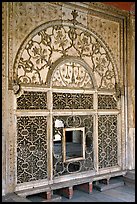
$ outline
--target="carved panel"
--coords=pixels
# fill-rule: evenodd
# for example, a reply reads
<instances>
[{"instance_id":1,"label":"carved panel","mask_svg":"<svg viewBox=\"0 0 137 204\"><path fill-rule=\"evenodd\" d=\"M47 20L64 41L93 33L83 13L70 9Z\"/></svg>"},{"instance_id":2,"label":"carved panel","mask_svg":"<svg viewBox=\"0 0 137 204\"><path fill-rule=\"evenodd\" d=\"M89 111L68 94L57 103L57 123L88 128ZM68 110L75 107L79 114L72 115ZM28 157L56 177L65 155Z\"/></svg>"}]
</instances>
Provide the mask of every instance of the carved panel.
<instances>
[{"instance_id":1,"label":"carved panel","mask_svg":"<svg viewBox=\"0 0 137 204\"><path fill-rule=\"evenodd\" d=\"M57 119L61 120L66 128L73 127L85 127L85 140L86 146L85 155L85 159L81 160L74 161L68 162L63 162L63 158L62 147L58 147L58 152L56 153L53 148L53 171L54 177L62 175L85 171L92 170L94 169L93 152L93 117L92 115L88 116L84 115L80 116L81 115L74 116L54 116L53 120L53 124L55 124L55 120ZM53 137L57 134L61 135L61 139L63 135L63 128L58 128L54 126L53 131Z\"/></svg>"},{"instance_id":2,"label":"carved panel","mask_svg":"<svg viewBox=\"0 0 137 204\"><path fill-rule=\"evenodd\" d=\"M102 17L95 16L91 15L88 15L88 28L91 29L92 29L98 33L103 39L107 44L111 50L112 52L118 67L120 66L120 43L119 39L120 35L119 22L115 22L117 21L113 19L112 18L111 16L109 20L102 16Z\"/></svg>"},{"instance_id":3,"label":"carved panel","mask_svg":"<svg viewBox=\"0 0 137 204\"><path fill-rule=\"evenodd\" d=\"M46 109L47 107L47 93L43 92L25 91L24 92L18 99L17 97L17 109Z\"/></svg>"},{"instance_id":4,"label":"carved panel","mask_svg":"<svg viewBox=\"0 0 137 204\"><path fill-rule=\"evenodd\" d=\"M93 109L93 95L91 94L79 94L63 93L53 93L53 109Z\"/></svg>"},{"instance_id":5,"label":"carved panel","mask_svg":"<svg viewBox=\"0 0 137 204\"><path fill-rule=\"evenodd\" d=\"M100 95L99 93L98 98L98 109L116 109L117 107L117 103L113 96L111 95Z\"/></svg>"},{"instance_id":6,"label":"carved panel","mask_svg":"<svg viewBox=\"0 0 137 204\"><path fill-rule=\"evenodd\" d=\"M47 76L48 70L52 68L52 64L58 59L62 57L68 56L68 55L82 58L90 66L93 73L97 82L98 89L99 88L113 89L115 82L115 75L114 66L108 53L105 48L95 35L94 35L87 30L85 30L78 28L73 25L70 26L58 24L58 25L51 26L40 31L30 40L25 47L19 60L17 71L18 75L18 79L21 83L28 84L47 84ZM70 80L72 80L72 74L71 68L65 68L64 72L68 71L66 70L71 71L70 76ZM76 81L76 77L74 82L79 82L81 81ZM78 67L77 69L77 75L78 73ZM86 73L88 81L88 76Z\"/></svg>"},{"instance_id":7,"label":"carved panel","mask_svg":"<svg viewBox=\"0 0 137 204\"><path fill-rule=\"evenodd\" d=\"M17 183L21 183L26 182L33 181L41 179L46 179L47 177L47 129L47 118L44 116L20 116L22 117L17 117Z\"/></svg>"},{"instance_id":8,"label":"carved panel","mask_svg":"<svg viewBox=\"0 0 137 204\"><path fill-rule=\"evenodd\" d=\"M102 168L116 166L118 161L117 146L118 148L117 139L117 116L115 115L100 115L98 118L98 150L99 164L99 168Z\"/></svg>"},{"instance_id":9,"label":"carved panel","mask_svg":"<svg viewBox=\"0 0 137 204\"><path fill-rule=\"evenodd\" d=\"M93 83L91 78L85 68L80 65L80 64L72 62L69 62L62 65L58 68L55 71L53 75L52 84L52 86L66 86L68 88L93 88Z\"/></svg>"}]
</instances>

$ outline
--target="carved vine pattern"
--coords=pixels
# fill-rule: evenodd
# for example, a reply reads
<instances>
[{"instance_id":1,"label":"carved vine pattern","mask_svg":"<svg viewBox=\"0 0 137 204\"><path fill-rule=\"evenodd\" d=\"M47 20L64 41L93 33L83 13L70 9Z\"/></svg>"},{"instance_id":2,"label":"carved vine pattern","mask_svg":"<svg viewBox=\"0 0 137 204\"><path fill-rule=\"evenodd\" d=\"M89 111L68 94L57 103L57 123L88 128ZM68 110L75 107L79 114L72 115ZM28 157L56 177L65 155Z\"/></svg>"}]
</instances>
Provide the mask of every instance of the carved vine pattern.
<instances>
[{"instance_id":1,"label":"carved vine pattern","mask_svg":"<svg viewBox=\"0 0 137 204\"><path fill-rule=\"evenodd\" d=\"M117 139L117 116L115 115L100 115L98 118L98 148L99 154L98 152L99 164L99 168L103 168L115 166L118 164L117 146L118 148Z\"/></svg>"},{"instance_id":2,"label":"carved vine pattern","mask_svg":"<svg viewBox=\"0 0 137 204\"><path fill-rule=\"evenodd\" d=\"M93 95L91 94L80 94L76 93L78 94L64 93L53 93L53 109L93 109Z\"/></svg>"},{"instance_id":3,"label":"carved vine pattern","mask_svg":"<svg viewBox=\"0 0 137 204\"><path fill-rule=\"evenodd\" d=\"M72 56L79 57L87 62L91 68L91 72L95 73L95 78L97 78L97 82L98 88L104 88L109 89L114 88L115 80L115 75L113 66L109 56L105 49L101 44L99 40L94 37L93 35L86 31L81 29L74 26L62 25L56 25L49 27L38 32L28 43L23 51L19 61L18 68L18 78L21 83L28 84L47 84L47 75L48 71L52 68L52 64L58 59L62 57L68 56Z\"/></svg>"},{"instance_id":4,"label":"carved vine pattern","mask_svg":"<svg viewBox=\"0 0 137 204\"><path fill-rule=\"evenodd\" d=\"M43 92L25 91L24 92L18 99L17 97L17 109L47 109L47 93Z\"/></svg>"},{"instance_id":5,"label":"carved vine pattern","mask_svg":"<svg viewBox=\"0 0 137 204\"><path fill-rule=\"evenodd\" d=\"M20 116L22 117L17 117L17 129L18 133L17 142L17 183L21 183L38 180L47 178L47 135L46 131L47 123L47 118L44 116Z\"/></svg>"}]
</instances>

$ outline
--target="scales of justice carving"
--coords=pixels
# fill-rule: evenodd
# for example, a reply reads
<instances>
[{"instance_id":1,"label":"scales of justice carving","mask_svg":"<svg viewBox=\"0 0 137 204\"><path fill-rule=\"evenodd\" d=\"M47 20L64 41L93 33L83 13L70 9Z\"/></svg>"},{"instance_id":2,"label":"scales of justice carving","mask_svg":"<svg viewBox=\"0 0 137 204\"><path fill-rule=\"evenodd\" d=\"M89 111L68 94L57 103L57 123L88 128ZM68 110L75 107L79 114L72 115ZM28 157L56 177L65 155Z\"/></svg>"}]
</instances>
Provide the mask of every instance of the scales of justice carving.
<instances>
[{"instance_id":1,"label":"scales of justice carving","mask_svg":"<svg viewBox=\"0 0 137 204\"><path fill-rule=\"evenodd\" d=\"M78 87L83 88L81 87L89 88L93 88L93 84L92 83L91 78L86 70L80 64L72 62L69 62L62 65L58 68L56 70L53 77L52 82L52 86L66 86L68 88L73 88Z\"/></svg>"}]
</instances>

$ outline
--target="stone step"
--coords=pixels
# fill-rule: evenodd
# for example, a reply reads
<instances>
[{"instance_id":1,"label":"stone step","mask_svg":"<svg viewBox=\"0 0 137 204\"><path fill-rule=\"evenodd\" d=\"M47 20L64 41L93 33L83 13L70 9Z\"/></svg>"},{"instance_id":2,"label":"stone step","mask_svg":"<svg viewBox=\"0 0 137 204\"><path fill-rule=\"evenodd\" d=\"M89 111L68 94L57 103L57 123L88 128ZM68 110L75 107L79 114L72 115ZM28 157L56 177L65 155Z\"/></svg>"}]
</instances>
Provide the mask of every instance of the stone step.
<instances>
[{"instance_id":1,"label":"stone step","mask_svg":"<svg viewBox=\"0 0 137 204\"><path fill-rule=\"evenodd\" d=\"M125 185L126 185L130 187L135 188L135 170L129 170L129 172L128 170L126 174L123 178Z\"/></svg>"},{"instance_id":2,"label":"stone step","mask_svg":"<svg viewBox=\"0 0 137 204\"><path fill-rule=\"evenodd\" d=\"M109 184L105 183L107 184L102 183L102 181L96 182L98 183L93 184L93 188L94 188L100 191L104 191L110 189L112 189L118 187L124 186L124 182L122 178L112 178L109 180Z\"/></svg>"},{"instance_id":3,"label":"stone step","mask_svg":"<svg viewBox=\"0 0 137 204\"><path fill-rule=\"evenodd\" d=\"M21 197L14 193L11 193L7 194L8 195L2 197L2 202L31 202L29 199Z\"/></svg>"},{"instance_id":4,"label":"stone step","mask_svg":"<svg viewBox=\"0 0 137 204\"><path fill-rule=\"evenodd\" d=\"M29 195L38 194L39 193L46 192L50 191L50 188L47 186L41 186L43 187L38 187L32 188L25 190L27 189L18 191L14 192L19 196L21 197L25 197Z\"/></svg>"},{"instance_id":5,"label":"stone step","mask_svg":"<svg viewBox=\"0 0 137 204\"><path fill-rule=\"evenodd\" d=\"M45 199L42 195L36 194L37 195L32 195L27 197L27 199L28 199L32 202L61 202L62 198L61 196L53 194L51 197L51 199Z\"/></svg>"}]
</instances>

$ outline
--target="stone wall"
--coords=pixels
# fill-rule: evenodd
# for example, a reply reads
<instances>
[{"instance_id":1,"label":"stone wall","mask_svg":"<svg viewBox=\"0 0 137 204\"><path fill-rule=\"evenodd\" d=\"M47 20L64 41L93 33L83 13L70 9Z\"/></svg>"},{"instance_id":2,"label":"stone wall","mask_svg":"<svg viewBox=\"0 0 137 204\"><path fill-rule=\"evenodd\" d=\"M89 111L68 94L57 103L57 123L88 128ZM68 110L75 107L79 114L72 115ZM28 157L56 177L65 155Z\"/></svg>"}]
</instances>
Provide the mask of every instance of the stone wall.
<instances>
[{"instance_id":1,"label":"stone wall","mask_svg":"<svg viewBox=\"0 0 137 204\"><path fill-rule=\"evenodd\" d=\"M130 17L129 24L130 37L129 38L129 58L128 75L128 139L129 137L128 144L128 168L131 169L135 169L135 18L132 14Z\"/></svg>"}]
</instances>

